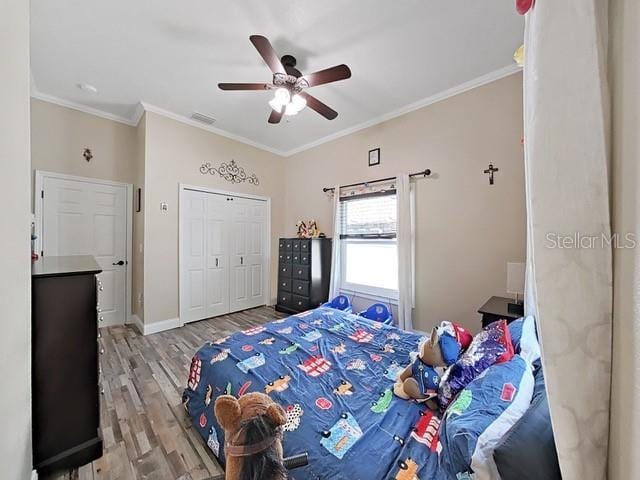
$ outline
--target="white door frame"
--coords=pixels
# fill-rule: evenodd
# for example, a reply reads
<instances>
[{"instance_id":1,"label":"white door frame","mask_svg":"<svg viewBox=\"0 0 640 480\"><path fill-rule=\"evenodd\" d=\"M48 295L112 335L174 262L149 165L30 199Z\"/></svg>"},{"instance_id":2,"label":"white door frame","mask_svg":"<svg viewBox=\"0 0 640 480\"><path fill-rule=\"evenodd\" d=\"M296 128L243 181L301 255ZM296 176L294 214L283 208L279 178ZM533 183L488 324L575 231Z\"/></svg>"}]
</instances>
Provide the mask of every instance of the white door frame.
<instances>
[{"instance_id":1,"label":"white door frame","mask_svg":"<svg viewBox=\"0 0 640 480\"><path fill-rule=\"evenodd\" d=\"M35 234L37 237L35 244L37 253L42 251L42 239L43 201L41 194L44 184L46 178L65 180L69 180L81 182L113 186L125 187L126 191L126 254L125 265L126 269L125 282L125 323L131 323L132 319L132 237L133 211L133 185L131 184L114 181L92 178L76 176L39 170L35 170L35 177L34 199L35 219Z\"/></svg>"},{"instance_id":2,"label":"white door frame","mask_svg":"<svg viewBox=\"0 0 640 480\"><path fill-rule=\"evenodd\" d=\"M225 190L185 184L179 183L179 190L178 221L178 232L179 236L178 240L179 260L178 268L179 298L179 326L186 325L183 319L187 317L182 310L185 304L183 301L183 291L182 272L183 258L182 213L182 206L184 202L184 194L185 190L191 190L214 194L223 195L256 200L265 201L267 209L265 236L265 262L266 266L263 279L265 287L263 293L263 298L265 305L269 305L269 300L271 296L271 198L269 197L243 193L233 192Z\"/></svg>"}]
</instances>

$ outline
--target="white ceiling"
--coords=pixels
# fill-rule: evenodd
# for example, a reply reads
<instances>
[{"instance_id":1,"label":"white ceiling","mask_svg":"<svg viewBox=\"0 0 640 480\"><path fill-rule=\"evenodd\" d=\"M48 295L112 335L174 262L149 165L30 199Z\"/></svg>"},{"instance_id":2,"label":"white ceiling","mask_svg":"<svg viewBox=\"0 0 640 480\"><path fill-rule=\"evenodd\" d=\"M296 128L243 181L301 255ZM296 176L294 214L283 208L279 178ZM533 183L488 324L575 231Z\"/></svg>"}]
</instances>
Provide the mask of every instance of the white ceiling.
<instances>
[{"instance_id":1,"label":"white ceiling","mask_svg":"<svg viewBox=\"0 0 640 480\"><path fill-rule=\"evenodd\" d=\"M137 121L139 102L188 118L194 110L215 117L214 128L279 153L289 153L404 111L427 99L481 78L488 79L513 71L512 53L523 41L523 18L517 15L512 1L424 0L325 0L321 1L261 0L228 1L122 0L96 1L79 0L31 0L31 60L35 95L89 108L129 122ZM271 73L249 41L251 33L268 36L279 55L292 54L298 58L298 67L304 74L346 62L352 70L352 79L309 89L310 93L339 112L338 118L330 122L308 108L278 125L268 125L270 92L222 92L217 87L217 82L271 82ZM99 90L96 95L76 88L77 83L93 84Z\"/></svg>"}]
</instances>

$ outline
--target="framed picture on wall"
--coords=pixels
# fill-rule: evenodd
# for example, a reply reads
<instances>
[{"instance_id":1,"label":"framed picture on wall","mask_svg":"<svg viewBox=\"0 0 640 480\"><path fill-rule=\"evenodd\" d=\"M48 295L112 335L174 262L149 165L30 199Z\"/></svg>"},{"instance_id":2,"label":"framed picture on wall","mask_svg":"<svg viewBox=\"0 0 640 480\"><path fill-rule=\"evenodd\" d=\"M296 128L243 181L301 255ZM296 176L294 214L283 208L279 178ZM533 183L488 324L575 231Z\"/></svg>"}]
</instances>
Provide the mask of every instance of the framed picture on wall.
<instances>
[{"instance_id":1,"label":"framed picture on wall","mask_svg":"<svg viewBox=\"0 0 640 480\"><path fill-rule=\"evenodd\" d=\"M370 150L368 153L368 164L371 168L371 166L379 165L380 163L380 148L375 148L377 149Z\"/></svg>"}]
</instances>

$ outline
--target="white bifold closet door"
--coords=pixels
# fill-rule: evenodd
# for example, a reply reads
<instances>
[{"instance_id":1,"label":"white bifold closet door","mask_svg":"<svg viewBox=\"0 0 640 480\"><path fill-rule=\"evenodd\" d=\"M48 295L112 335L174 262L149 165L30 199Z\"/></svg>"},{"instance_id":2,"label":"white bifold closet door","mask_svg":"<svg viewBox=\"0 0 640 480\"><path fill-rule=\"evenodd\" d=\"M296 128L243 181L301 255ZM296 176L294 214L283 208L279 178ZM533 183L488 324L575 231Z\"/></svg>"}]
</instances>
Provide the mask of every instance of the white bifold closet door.
<instances>
[{"instance_id":1,"label":"white bifold closet door","mask_svg":"<svg viewBox=\"0 0 640 480\"><path fill-rule=\"evenodd\" d=\"M264 289L266 205L263 201L185 189L181 209L182 253L181 276L181 315L184 323L216 316L265 304Z\"/></svg>"}]
</instances>

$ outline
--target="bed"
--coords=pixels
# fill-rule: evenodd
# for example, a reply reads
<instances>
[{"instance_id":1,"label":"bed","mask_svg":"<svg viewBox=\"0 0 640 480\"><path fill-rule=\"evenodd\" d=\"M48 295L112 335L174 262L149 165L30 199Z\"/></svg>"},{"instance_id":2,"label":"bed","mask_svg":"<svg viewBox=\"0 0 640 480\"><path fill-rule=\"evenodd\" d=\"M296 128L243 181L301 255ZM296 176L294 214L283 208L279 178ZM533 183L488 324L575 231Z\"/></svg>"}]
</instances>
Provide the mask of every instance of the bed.
<instances>
[{"instance_id":1,"label":"bed","mask_svg":"<svg viewBox=\"0 0 640 480\"><path fill-rule=\"evenodd\" d=\"M524 384L523 372L528 371L527 363L518 356L479 380L472 397L470 386L462 401L451 405L443 418L430 412L422 405L395 397L392 392L393 383L400 369L406 364L422 339L420 335L410 333L331 308L322 307L255 327L206 344L193 357L183 401L195 427L219 461L224 465L224 440L222 431L215 421L213 406L217 396L226 393L238 396L251 391L263 391L286 408L287 420L283 445L285 457L307 452L310 464L292 472L292 478L365 480L382 479L412 480L419 479L459 479L474 469L489 472L485 476L489 479L496 468L490 454L474 455L478 451L483 435L506 417L513 417L512 411L517 401L530 403L532 394ZM503 388L508 382L513 388L505 399ZM438 438L442 431L446 431L446 438ZM491 396L492 389L496 391L497 399Z\"/></svg>"}]
</instances>

